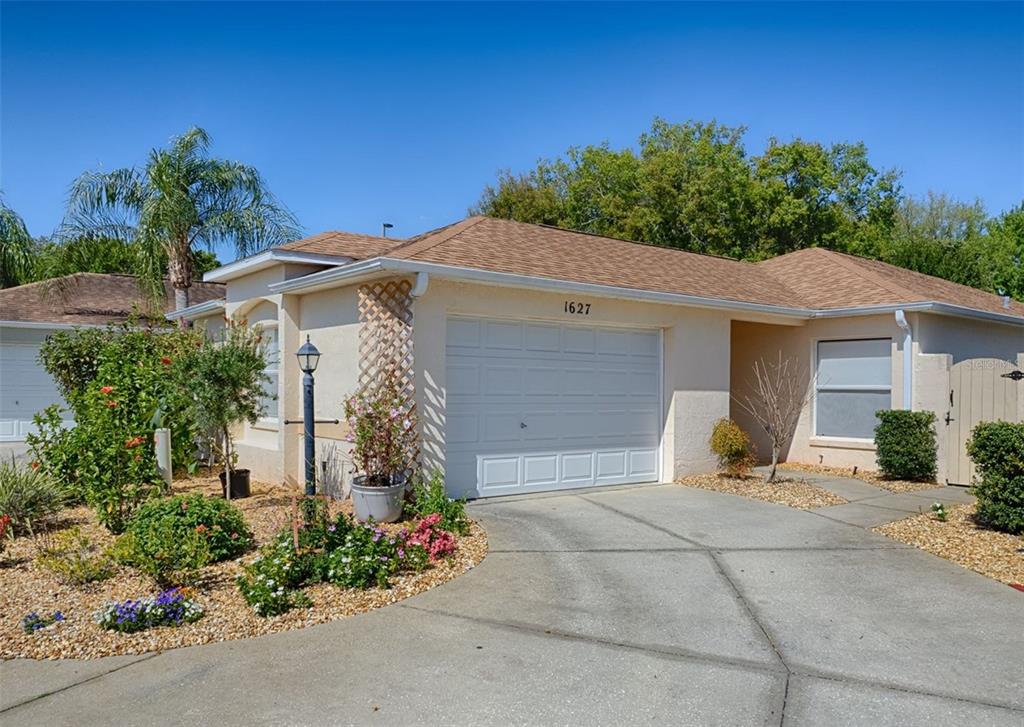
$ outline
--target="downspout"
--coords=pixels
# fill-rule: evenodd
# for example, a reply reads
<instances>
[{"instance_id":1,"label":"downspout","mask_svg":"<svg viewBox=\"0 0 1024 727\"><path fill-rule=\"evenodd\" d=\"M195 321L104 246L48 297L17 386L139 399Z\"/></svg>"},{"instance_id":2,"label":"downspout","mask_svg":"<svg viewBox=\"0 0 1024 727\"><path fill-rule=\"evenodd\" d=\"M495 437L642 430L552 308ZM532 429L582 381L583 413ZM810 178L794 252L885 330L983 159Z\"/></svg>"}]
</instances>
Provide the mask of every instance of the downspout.
<instances>
[{"instance_id":1,"label":"downspout","mask_svg":"<svg viewBox=\"0 0 1024 727\"><path fill-rule=\"evenodd\" d=\"M903 410L912 410L912 383L913 361L913 331L902 309L895 311L895 322L904 333L902 362L903 366Z\"/></svg>"},{"instance_id":2,"label":"downspout","mask_svg":"<svg viewBox=\"0 0 1024 727\"><path fill-rule=\"evenodd\" d=\"M418 298L426 292L429 285L429 273L421 271L416 273L416 278L415 283L410 292L410 296L414 298Z\"/></svg>"}]
</instances>

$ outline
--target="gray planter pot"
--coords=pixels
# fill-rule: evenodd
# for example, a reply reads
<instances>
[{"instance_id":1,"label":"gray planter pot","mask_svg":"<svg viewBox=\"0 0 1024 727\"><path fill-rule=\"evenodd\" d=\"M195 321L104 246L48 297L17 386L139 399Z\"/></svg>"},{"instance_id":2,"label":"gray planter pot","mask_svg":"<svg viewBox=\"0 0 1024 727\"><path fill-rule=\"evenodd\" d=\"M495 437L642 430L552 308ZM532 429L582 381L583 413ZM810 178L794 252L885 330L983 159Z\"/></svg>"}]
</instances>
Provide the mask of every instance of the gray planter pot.
<instances>
[{"instance_id":1,"label":"gray planter pot","mask_svg":"<svg viewBox=\"0 0 1024 727\"><path fill-rule=\"evenodd\" d=\"M355 517L360 521L364 522L371 518L376 522L385 523L390 523L398 521L402 514L406 484L404 476L397 475L391 478L392 484L384 486L366 484L366 477L354 477L351 488Z\"/></svg>"}]
</instances>

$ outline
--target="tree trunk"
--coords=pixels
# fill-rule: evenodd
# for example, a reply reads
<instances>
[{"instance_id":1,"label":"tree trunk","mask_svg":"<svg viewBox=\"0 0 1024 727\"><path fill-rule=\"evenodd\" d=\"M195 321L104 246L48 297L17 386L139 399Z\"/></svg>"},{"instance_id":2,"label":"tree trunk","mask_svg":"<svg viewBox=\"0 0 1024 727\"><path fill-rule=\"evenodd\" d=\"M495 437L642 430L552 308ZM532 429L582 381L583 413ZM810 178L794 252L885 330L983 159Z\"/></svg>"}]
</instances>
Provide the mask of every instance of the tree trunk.
<instances>
[{"instance_id":1,"label":"tree trunk","mask_svg":"<svg viewBox=\"0 0 1024 727\"><path fill-rule=\"evenodd\" d=\"M229 433L226 427L223 432L224 440L224 444L223 448L224 454L225 480L226 484L225 493L225 498L230 501L231 497L232 455L231 450L231 442Z\"/></svg>"},{"instance_id":2,"label":"tree trunk","mask_svg":"<svg viewBox=\"0 0 1024 727\"><path fill-rule=\"evenodd\" d=\"M181 310L189 306L189 292L192 282L192 263L187 243L183 249L171 248L168 252L168 276L170 284L174 290L175 300L175 310ZM188 327L188 322L183 318L178 321L180 328L184 329Z\"/></svg>"},{"instance_id":3,"label":"tree trunk","mask_svg":"<svg viewBox=\"0 0 1024 727\"><path fill-rule=\"evenodd\" d=\"M779 448L774 446L772 447L772 458L769 473L767 479L767 483L774 483L776 479L778 459L779 459Z\"/></svg>"}]
</instances>

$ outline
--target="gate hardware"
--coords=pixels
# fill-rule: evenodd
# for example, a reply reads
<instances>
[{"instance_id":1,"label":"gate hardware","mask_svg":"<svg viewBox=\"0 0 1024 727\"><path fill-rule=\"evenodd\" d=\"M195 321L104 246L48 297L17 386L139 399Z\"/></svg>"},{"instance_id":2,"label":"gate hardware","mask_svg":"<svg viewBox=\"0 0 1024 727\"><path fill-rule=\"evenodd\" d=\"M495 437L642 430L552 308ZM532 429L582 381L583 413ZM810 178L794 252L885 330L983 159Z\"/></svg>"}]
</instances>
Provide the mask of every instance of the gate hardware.
<instances>
[{"instance_id":1,"label":"gate hardware","mask_svg":"<svg viewBox=\"0 0 1024 727\"><path fill-rule=\"evenodd\" d=\"M313 423L322 423L339 424L341 420L337 419L315 419ZM285 420L283 423L286 425L299 424L304 424L303 420Z\"/></svg>"},{"instance_id":2,"label":"gate hardware","mask_svg":"<svg viewBox=\"0 0 1024 727\"><path fill-rule=\"evenodd\" d=\"M1001 374L1001 377L1010 379L1016 382L1018 382L1024 379L1024 371L1019 370L1015 370L1009 373Z\"/></svg>"}]
</instances>

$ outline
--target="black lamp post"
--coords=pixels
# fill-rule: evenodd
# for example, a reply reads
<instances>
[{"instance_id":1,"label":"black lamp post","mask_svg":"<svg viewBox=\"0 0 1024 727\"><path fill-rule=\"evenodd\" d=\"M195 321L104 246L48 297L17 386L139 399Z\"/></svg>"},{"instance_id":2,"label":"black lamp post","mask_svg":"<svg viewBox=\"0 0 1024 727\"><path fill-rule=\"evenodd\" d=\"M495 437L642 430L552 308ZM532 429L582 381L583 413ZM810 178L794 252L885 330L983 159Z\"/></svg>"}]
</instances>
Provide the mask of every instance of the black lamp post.
<instances>
[{"instance_id":1,"label":"black lamp post","mask_svg":"<svg viewBox=\"0 0 1024 727\"><path fill-rule=\"evenodd\" d=\"M307 340L300 348L297 353L300 369L304 372L303 385L303 399L304 411L303 415L304 435L305 467L305 494L313 497L316 493L315 477L314 398L314 382L313 373L316 369L321 354L311 342L307 334Z\"/></svg>"}]
</instances>

